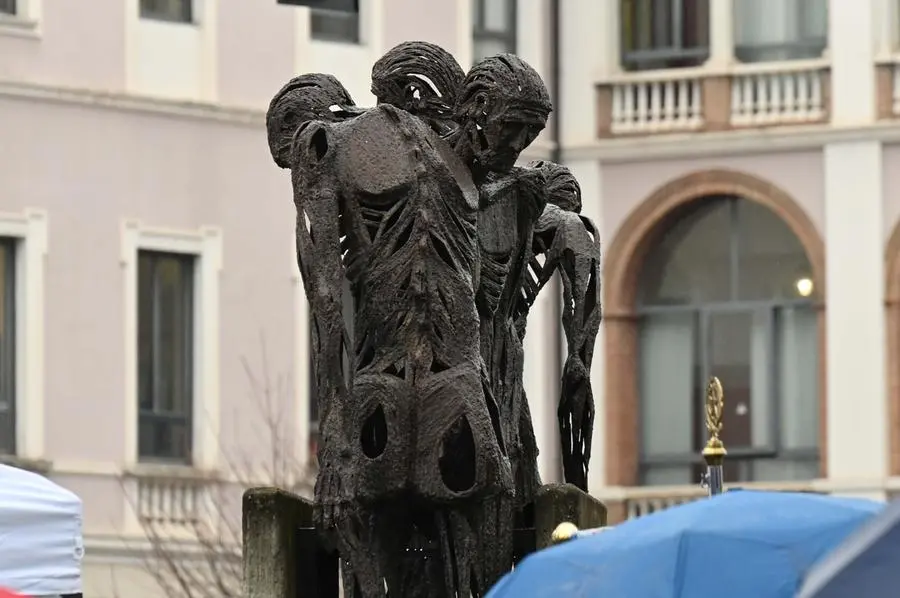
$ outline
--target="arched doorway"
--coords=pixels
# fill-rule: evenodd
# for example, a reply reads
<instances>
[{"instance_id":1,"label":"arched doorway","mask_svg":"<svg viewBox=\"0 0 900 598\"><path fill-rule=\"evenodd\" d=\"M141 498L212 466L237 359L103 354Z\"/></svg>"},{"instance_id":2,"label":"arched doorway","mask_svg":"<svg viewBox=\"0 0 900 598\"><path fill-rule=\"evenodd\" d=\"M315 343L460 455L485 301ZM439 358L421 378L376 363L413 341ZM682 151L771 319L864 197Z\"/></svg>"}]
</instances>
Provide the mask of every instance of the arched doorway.
<instances>
[{"instance_id":1,"label":"arched doorway","mask_svg":"<svg viewBox=\"0 0 900 598\"><path fill-rule=\"evenodd\" d=\"M824 263L821 242L809 218L782 191L754 177L729 170L691 174L658 190L626 220L608 252L605 272L607 384L607 480L611 485L697 484L701 467L699 452L705 437L702 414L703 387L710 374L720 377L726 390L725 440L729 450L727 478L733 481L783 481L819 477L824 439L824 321L821 298L824 281Z\"/></svg>"}]
</instances>

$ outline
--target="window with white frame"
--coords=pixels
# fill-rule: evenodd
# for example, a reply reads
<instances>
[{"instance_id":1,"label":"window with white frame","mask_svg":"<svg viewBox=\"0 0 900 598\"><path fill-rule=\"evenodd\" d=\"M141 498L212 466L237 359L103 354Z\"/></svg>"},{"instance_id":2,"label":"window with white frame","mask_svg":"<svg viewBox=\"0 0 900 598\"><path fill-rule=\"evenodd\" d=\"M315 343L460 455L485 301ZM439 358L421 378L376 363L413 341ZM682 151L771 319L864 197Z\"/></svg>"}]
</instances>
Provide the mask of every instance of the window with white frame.
<instances>
[{"instance_id":1,"label":"window with white frame","mask_svg":"<svg viewBox=\"0 0 900 598\"><path fill-rule=\"evenodd\" d=\"M622 45L621 60L624 70L637 71L701 66L710 56L710 0L620 0L620 31Z\"/></svg>"},{"instance_id":2,"label":"window with white frame","mask_svg":"<svg viewBox=\"0 0 900 598\"><path fill-rule=\"evenodd\" d=\"M166 461L191 463L191 417L193 412L194 322L194 273L196 257L192 255L140 250L138 254L138 452L139 460Z\"/></svg>"},{"instance_id":3,"label":"window with white frame","mask_svg":"<svg viewBox=\"0 0 900 598\"><path fill-rule=\"evenodd\" d=\"M475 0L473 7L473 61L477 62L485 58L502 53L515 53L517 44L516 28L517 14L517 0Z\"/></svg>"},{"instance_id":4,"label":"window with white frame","mask_svg":"<svg viewBox=\"0 0 900 598\"><path fill-rule=\"evenodd\" d=\"M16 239L9 237L0 237L0 454L12 455L16 453L16 308L15 302L16 290Z\"/></svg>"},{"instance_id":5,"label":"window with white frame","mask_svg":"<svg viewBox=\"0 0 900 598\"><path fill-rule=\"evenodd\" d=\"M828 44L828 0L734 0L734 34L736 59L746 63L812 59L821 57Z\"/></svg>"},{"instance_id":6,"label":"window with white frame","mask_svg":"<svg viewBox=\"0 0 900 598\"><path fill-rule=\"evenodd\" d=\"M190 23L193 21L193 0L140 0L140 17L144 19L167 21L171 22Z\"/></svg>"},{"instance_id":7,"label":"window with white frame","mask_svg":"<svg viewBox=\"0 0 900 598\"><path fill-rule=\"evenodd\" d=\"M43 426L44 398L44 264L47 251L47 215L41 210L27 209L19 213L0 213L0 454L31 460L45 459Z\"/></svg>"},{"instance_id":8,"label":"window with white frame","mask_svg":"<svg viewBox=\"0 0 900 598\"><path fill-rule=\"evenodd\" d=\"M126 222L123 231L123 264L125 269L126 333L126 399L127 463L132 466L142 463L164 463L186 465L203 470L214 470L218 462L219 396L218 325L219 285L222 251L222 234L216 227L185 231L146 228L135 222Z\"/></svg>"},{"instance_id":9,"label":"window with white frame","mask_svg":"<svg viewBox=\"0 0 900 598\"><path fill-rule=\"evenodd\" d=\"M12 15L14 16L18 14L17 0L0 0L0 15L4 14L7 15Z\"/></svg>"},{"instance_id":10,"label":"window with white frame","mask_svg":"<svg viewBox=\"0 0 900 598\"><path fill-rule=\"evenodd\" d=\"M354 44L360 43L360 32L359 1L357 0L353 3L353 11L339 11L324 9L312 8L310 15L310 37L315 40Z\"/></svg>"}]
</instances>

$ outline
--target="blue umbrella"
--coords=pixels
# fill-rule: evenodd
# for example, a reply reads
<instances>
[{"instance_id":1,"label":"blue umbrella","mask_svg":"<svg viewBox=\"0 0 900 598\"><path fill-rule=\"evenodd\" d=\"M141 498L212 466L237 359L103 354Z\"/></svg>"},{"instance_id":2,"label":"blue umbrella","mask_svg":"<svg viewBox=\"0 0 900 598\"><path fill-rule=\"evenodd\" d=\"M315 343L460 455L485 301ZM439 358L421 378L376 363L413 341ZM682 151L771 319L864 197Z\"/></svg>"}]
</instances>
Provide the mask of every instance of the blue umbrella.
<instances>
[{"instance_id":1,"label":"blue umbrella","mask_svg":"<svg viewBox=\"0 0 900 598\"><path fill-rule=\"evenodd\" d=\"M843 499L803 493L732 491L719 496L678 506L625 523L607 531L532 554L494 587L486 598L619 598L704 598L723 594L731 598L792 598L810 566L885 506L881 503L857 499Z\"/></svg>"}]
</instances>

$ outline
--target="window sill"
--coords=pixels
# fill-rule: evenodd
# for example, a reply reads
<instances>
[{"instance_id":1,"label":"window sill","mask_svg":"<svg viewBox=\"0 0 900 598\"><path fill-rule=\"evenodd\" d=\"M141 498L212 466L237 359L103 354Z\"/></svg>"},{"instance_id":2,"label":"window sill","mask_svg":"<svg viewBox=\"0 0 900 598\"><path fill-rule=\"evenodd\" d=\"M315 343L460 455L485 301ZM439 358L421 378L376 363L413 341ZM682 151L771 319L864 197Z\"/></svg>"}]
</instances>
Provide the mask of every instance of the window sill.
<instances>
[{"instance_id":1,"label":"window sill","mask_svg":"<svg viewBox=\"0 0 900 598\"><path fill-rule=\"evenodd\" d=\"M206 481L211 482L220 479L219 473L215 471L206 471L195 468L189 465L158 463L140 463L126 469L123 476L127 478L148 479L163 479L174 480L197 481L201 482Z\"/></svg>"},{"instance_id":2,"label":"window sill","mask_svg":"<svg viewBox=\"0 0 900 598\"><path fill-rule=\"evenodd\" d=\"M169 18L161 16L143 16L138 17L141 22L155 23L158 24L179 26L198 27L198 22L194 20L185 20L174 18Z\"/></svg>"},{"instance_id":3,"label":"window sill","mask_svg":"<svg viewBox=\"0 0 900 598\"><path fill-rule=\"evenodd\" d=\"M51 472L52 468L52 462L44 459L29 459L17 457L13 455L0 455L0 464L14 467L37 474L45 475Z\"/></svg>"},{"instance_id":4,"label":"window sill","mask_svg":"<svg viewBox=\"0 0 900 598\"><path fill-rule=\"evenodd\" d=\"M0 35L25 38L30 39L40 39L40 33L37 21L9 15L0 15Z\"/></svg>"}]
</instances>

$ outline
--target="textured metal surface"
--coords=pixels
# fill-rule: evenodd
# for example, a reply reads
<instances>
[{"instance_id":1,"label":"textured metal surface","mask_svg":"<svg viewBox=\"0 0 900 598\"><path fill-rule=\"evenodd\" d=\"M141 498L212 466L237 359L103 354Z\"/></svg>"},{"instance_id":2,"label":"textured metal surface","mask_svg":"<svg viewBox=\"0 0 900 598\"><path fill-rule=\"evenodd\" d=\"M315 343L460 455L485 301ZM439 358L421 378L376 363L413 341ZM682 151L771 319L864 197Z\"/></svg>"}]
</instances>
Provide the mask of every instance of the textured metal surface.
<instances>
[{"instance_id":1,"label":"textured metal surface","mask_svg":"<svg viewBox=\"0 0 900 598\"><path fill-rule=\"evenodd\" d=\"M532 502L539 486L536 443L523 385L523 342L527 313L540 289L558 272L562 275L565 300L563 323L569 346L559 412L566 480L585 489L594 409L589 374L594 341L600 324L599 239L592 223L580 215L580 189L568 169L548 162L515 167L519 155L541 132L551 111L550 97L538 73L518 57L506 54L484 59L465 74L449 53L431 44L410 41L391 50L374 65L372 89L380 104L372 109L357 108L343 86L330 75L310 74L294 78L273 99L267 117L270 150L277 165L291 170L297 218L297 257L312 315L312 348L320 414L319 473L314 497L317 530L341 553L345 595L363 598L481 596L509 569L524 540L514 533L516 515ZM352 330L341 314L343 281L349 281L355 309Z\"/></svg>"}]
</instances>

